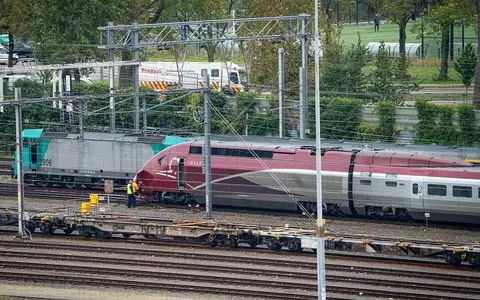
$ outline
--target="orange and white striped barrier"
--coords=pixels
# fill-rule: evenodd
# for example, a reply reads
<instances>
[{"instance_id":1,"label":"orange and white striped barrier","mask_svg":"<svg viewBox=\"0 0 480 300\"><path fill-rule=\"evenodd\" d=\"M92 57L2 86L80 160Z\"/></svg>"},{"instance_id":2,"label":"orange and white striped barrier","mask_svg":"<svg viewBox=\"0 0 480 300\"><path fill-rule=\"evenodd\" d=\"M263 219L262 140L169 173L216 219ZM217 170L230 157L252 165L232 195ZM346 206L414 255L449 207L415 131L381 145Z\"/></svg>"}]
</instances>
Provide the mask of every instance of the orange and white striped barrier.
<instances>
[{"instance_id":1,"label":"orange and white striped barrier","mask_svg":"<svg viewBox=\"0 0 480 300\"><path fill-rule=\"evenodd\" d=\"M171 86L175 84L175 82L169 81L140 81L139 85L142 86L147 86L156 91L163 91L167 89Z\"/></svg>"},{"instance_id":2,"label":"orange and white striped barrier","mask_svg":"<svg viewBox=\"0 0 480 300\"><path fill-rule=\"evenodd\" d=\"M219 83L216 81L211 81L210 84L210 88L218 90L219 86ZM205 86L204 81L199 81L199 84L201 88L205 88Z\"/></svg>"},{"instance_id":3,"label":"orange and white striped barrier","mask_svg":"<svg viewBox=\"0 0 480 300\"><path fill-rule=\"evenodd\" d=\"M239 93L241 90L241 88L239 87L232 87L230 88L233 93Z\"/></svg>"}]
</instances>

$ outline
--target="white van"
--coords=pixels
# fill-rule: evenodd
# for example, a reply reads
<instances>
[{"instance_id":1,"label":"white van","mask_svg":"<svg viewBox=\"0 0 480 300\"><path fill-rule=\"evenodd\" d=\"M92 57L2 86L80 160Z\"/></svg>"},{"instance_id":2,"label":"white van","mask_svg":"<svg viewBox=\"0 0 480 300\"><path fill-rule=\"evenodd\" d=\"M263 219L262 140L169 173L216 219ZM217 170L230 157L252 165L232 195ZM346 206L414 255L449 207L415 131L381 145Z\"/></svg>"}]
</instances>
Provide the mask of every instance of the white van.
<instances>
[{"instance_id":1,"label":"white van","mask_svg":"<svg viewBox=\"0 0 480 300\"><path fill-rule=\"evenodd\" d=\"M1 46L0 47L0 64L8 64L8 60L9 52L5 47ZM17 54L13 54L13 62L12 60L13 65L16 65L17 63L19 58Z\"/></svg>"},{"instance_id":2,"label":"white van","mask_svg":"<svg viewBox=\"0 0 480 300\"><path fill-rule=\"evenodd\" d=\"M240 66L230 62L186 62L178 64L175 62L142 62L139 71L139 78L140 82L145 81L173 82L178 85L184 88L202 88L204 84L204 75L210 74L210 86L220 91L227 89L235 93L237 92L244 91L244 77L245 71Z\"/></svg>"}]
</instances>

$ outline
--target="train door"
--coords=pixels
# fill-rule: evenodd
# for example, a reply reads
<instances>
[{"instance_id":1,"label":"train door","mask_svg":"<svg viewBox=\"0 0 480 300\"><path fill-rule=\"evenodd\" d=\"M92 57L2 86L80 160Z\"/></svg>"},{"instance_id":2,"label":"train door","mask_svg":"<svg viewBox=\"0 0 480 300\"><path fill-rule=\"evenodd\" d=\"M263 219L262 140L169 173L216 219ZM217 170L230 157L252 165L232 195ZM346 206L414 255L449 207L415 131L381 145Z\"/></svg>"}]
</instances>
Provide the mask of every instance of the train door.
<instances>
[{"instance_id":1,"label":"train door","mask_svg":"<svg viewBox=\"0 0 480 300\"><path fill-rule=\"evenodd\" d=\"M180 158L178 162L177 182L177 183L179 190L184 190L185 188L185 169L184 167L185 163L183 158Z\"/></svg>"},{"instance_id":2,"label":"train door","mask_svg":"<svg viewBox=\"0 0 480 300\"><path fill-rule=\"evenodd\" d=\"M30 149L30 160L33 168L36 167L36 166L38 162L38 157L37 144L35 140L32 140L31 146Z\"/></svg>"},{"instance_id":3,"label":"train door","mask_svg":"<svg viewBox=\"0 0 480 300\"><path fill-rule=\"evenodd\" d=\"M415 218L421 218L424 216L425 208L424 199L424 195L426 192L424 184L423 176L414 176L412 174L409 187L410 191L410 205L407 204L406 207L410 215L411 215Z\"/></svg>"}]
</instances>

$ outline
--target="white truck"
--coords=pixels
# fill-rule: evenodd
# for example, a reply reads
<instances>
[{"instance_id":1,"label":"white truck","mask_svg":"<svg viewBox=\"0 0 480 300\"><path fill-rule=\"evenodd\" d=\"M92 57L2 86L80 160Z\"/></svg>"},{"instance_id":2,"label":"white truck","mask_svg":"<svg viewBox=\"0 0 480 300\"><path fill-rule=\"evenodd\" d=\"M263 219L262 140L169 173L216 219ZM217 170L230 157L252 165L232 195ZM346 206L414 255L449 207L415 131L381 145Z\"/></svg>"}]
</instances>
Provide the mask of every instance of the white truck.
<instances>
[{"instance_id":1,"label":"white truck","mask_svg":"<svg viewBox=\"0 0 480 300\"><path fill-rule=\"evenodd\" d=\"M140 85L145 85L149 86L153 89L159 91L167 89L171 87L177 87L187 89L204 88L204 78L206 74L210 74L210 87L228 94L234 94L245 90L243 77L244 79L245 70L238 65L230 62L185 62L181 63L171 62L142 62L139 71L139 77Z\"/></svg>"}]
</instances>

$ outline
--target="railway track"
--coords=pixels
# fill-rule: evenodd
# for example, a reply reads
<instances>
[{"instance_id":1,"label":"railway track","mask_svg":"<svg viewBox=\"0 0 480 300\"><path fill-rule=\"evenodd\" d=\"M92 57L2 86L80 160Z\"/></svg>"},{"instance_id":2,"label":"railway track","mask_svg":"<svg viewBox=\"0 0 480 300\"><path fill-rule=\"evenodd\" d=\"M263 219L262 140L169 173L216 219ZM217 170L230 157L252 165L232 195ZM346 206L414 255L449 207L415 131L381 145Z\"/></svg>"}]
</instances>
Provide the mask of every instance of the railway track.
<instances>
[{"instance_id":1,"label":"railway track","mask_svg":"<svg viewBox=\"0 0 480 300\"><path fill-rule=\"evenodd\" d=\"M400 256L397 254L374 256L360 252L337 251L327 249L329 257L345 259L348 258L352 261L363 262L370 262L374 261L383 262L387 261L391 262L395 261L406 265L410 265L414 267L429 265L437 265L446 270L455 270L462 269L469 270L477 268L471 264L451 265L446 263L445 260L437 257L423 258L408 256ZM134 237L127 237L129 244L150 245L153 247L183 247L187 246L192 249L199 249L210 248L211 246L193 241L182 239L151 239L150 237L132 236ZM71 234L65 235L63 231L59 230L49 235L37 235L37 233L33 236L51 239L56 239L85 240L85 238L77 235ZM101 242L117 242L122 243L126 241L125 237L113 236L106 239L95 237L91 237L92 241ZM267 252L272 252L272 250L266 247L260 247L250 248L250 245L245 244L246 247L240 247L241 251L258 253ZM294 253L297 257L303 257L307 259L313 257L314 252L303 251ZM17 230L2 228L0 231L0 236L3 235L11 236L15 234ZM192 253L183 254L179 252L173 254L163 253L162 255L166 257L169 255L173 258L185 255L188 257ZM283 247L279 252L281 257L283 255L292 255L291 251ZM305 263L296 263L291 262L292 267L303 267L309 265ZM130 254L135 253L128 249L118 250L121 254ZM144 255L158 256L160 252L144 252ZM44 246L52 249L56 249L56 242ZM262 263L266 265L272 264L275 265L277 262L266 261ZM108 252L107 248L97 247L97 248ZM247 259L246 261L238 261L244 263L249 263ZM71 250L76 250L74 246ZM217 260L221 259L218 256ZM298 259L302 261L302 258Z\"/></svg>"},{"instance_id":2,"label":"railway track","mask_svg":"<svg viewBox=\"0 0 480 300\"><path fill-rule=\"evenodd\" d=\"M94 193L98 194L102 191L96 190L90 190L86 189L80 190L73 190L57 188L43 188L30 185L24 185L24 197L54 199L63 200L67 200L88 201L90 193ZM17 196L17 183L0 183L0 192L2 196ZM118 193L111 193L110 196L110 202L125 202L125 195Z\"/></svg>"},{"instance_id":3,"label":"railway track","mask_svg":"<svg viewBox=\"0 0 480 300\"><path fill-rule=\"evenodd\" d=\"M0 157L0 175L11 175L11 167L13 162L13 158L10 158Z\"/></svg>"},{"instance_id":4,"label":"railway track","mask_svg":"<svg viewBox=\"0 0 480 300\"><path fill-rule=\"evenodd\" d=\"M2 242L0 253L2 257L0 277L5 280L26 281L95 286L124 287L139 289L186 291L202 293L216 293L220 290L225 295L271 299L316 299L316 266L314 261L298 255L284 257L275 252L260 256L242 252L218 249L211 249L194 251L176 246L151 249L143 249L136 244L120 247L109 242L102 243L104 246L81 244L71 244L67 241L61 244L53 244L47 241L43 242L28 242L8 241ZM328 252L326 269L328 299L353 299L358 295L374 297L406 299L464 299L473 298L480 293L480 273L471 271L448 273L443 267L435 265L403 265L397 261L397 268L391 268L392 261L383 264L373 259L360 263L349 258L333 256ZM124 278L123 274L128 274L128 279Z\"/></svg>"}]
</instances>

